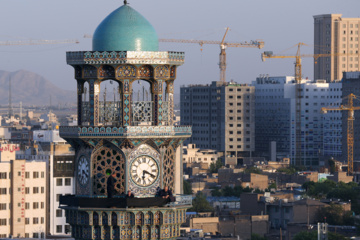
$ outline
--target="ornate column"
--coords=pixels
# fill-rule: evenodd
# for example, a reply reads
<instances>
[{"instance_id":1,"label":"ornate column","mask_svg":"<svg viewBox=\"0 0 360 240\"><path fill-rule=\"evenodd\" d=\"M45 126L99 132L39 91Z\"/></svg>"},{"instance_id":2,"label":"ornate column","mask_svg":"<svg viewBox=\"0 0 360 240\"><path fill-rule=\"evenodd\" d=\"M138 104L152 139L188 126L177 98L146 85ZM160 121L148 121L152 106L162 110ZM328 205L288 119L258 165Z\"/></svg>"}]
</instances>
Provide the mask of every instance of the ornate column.
<instances>
[{"instance_id":1,"label":"ornate column","mask_svg":"<svg viewBox=\"0 0 360 240\"><path fill-rule=\"evenodd\" d=\"M82 124L82 111L83 113L82 105L83 101L82 100L82 95L84 92L84 82L81 80L77 80L77 102L78 120L78 126L81 126Z\"/></svg>"},{"instance_id":2,"label":"ornate column","mask_svg":"<svg viewBox=\"0 0 360 240\"><path fill-rule=\"evenodd\" d=\"M161 125L162 123L162 111L163 95L162 97L163 89L163 80L161 79L157 79L152 83L152 87L151 92L152 90L153 109L153 125Z\"/></svg>"},{"instance_id":3,"label":"ornate column","mask_svg":"<svg viewBox=\"0 0 360 240\"><path fill-rule=\"evenodd\" d=\"M99 124L99 104L100 84L100 80L96 80L93 79L89 80L89 95L90 115L90 125L94 126L98 126Z\"/></svg>"},{"instance_id":4,"label":"ornate column","mask_svg":"<svg viewBox=\"0 0 360 240\"><path fill-rule=\"evenodd\" d=\"M129 79L124 79L120 88L121 90L122 103L121 101L122 107L122 126L130 126L132 117L131 116L131 99L132 83Z\"/></svg>"},{"instance_id":5,"label":"ornate column","mask_svg":"<svg viewBox=\"0 0 360 240\"><path fill-rule=\"evenodd\" d=\"M168 104L168 124L171 126L173 126L174 122L174 87L174 80L170 80L166 82L166 91L168 98L167 100Z\"/></svg>"}]
</instances>

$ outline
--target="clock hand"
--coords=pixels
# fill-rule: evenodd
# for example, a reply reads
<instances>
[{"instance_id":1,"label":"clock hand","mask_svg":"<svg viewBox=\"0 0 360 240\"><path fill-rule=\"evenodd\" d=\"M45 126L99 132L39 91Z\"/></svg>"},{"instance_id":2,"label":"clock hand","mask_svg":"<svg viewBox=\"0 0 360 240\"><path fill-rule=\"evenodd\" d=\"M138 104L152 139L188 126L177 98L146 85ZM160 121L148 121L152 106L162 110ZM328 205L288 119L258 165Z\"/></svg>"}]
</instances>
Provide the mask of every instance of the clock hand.
<instances>
[{"instance_id":1,"label":"clock hand","mask_svg":"<svg viewBox=\"0 0 360 240\"><path fill-rule=\"evenodd\" d=\"M155 178L155 175L152 174L145 170L143 172L150 175L151 177Z\"/></svg>"}]
</instances>

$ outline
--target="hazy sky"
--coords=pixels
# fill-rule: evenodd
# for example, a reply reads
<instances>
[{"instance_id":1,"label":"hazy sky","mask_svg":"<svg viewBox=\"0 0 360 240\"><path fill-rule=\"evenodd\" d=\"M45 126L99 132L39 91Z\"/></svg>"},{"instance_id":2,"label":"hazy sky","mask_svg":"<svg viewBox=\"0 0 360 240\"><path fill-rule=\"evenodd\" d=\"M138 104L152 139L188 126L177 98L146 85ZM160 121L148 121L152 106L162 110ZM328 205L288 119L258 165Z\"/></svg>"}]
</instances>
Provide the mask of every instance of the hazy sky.
<instances>
[{"instance_id":1,"label":"hazy sky","mask_svg":"<svg viewBox=\"0 0 360 240\"><path fill-rule=\"evenodd\" d=\"M261 52L270 50L278 54L299 42L307 43L310 47L304 47L302 53L313 53L313 15L336 13L341 13L345 17L360 17L360 0L304 0L300 1L286 0L224 0L220 1L210 0L128 0L131 6L146 17L151 22L158 34L159 38L171 38L213 40L221 40L227 26L231 28L226 39L229 42L240 42L258 39L264 39L265 45L264 49L241 48L227 48L227 81L232 79L240 83L249 83L261 74L270 74L271 76L294 75L293 59L269 59L262 63L260 56ZM92 34L100 22L111 12L122 5L124 1L116 0L0 0L0 41L12 40L43 39L55 40L59 39L78 39L80 44L29 46L0 46L0 69L8 71L23 69L38 73L64 89L75 90L76 86L73 76L73 68L66 64L65 51L73 51L92 50L91 39L82 38L84 34ZM202 53L198 44L160 43L160 50L186 51L186 63L178 69L178 77L175 85L177 93L179 85L194 83L204 84L219 80L219 45L204 45ZM303 59L303 75L313 79L313 58ZM293 48L283 53L295 54L297 49Z\"/></svg>"}]
</instances>

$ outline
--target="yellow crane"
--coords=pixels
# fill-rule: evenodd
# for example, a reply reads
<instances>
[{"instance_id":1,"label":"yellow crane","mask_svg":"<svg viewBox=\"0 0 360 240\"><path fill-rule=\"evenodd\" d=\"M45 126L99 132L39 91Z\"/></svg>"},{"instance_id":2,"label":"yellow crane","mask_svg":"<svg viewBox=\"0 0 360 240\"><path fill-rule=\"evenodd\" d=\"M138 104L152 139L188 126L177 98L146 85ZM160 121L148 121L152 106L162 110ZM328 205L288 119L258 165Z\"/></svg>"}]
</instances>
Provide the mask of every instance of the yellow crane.
<instances>
[{"instance_id":1,"label":"yellow crane","mask_svg":"<svg viewBox=\"0 0 360 240\"><path fill-rule=\"evenodd\" d=\"M295 106L296 121L295 132L296 138L295 145L296 143L295 150L295 165L298 166L302 165L301 162L301 89L302 69L301 62L300 47L305 45L307 44L302 43L298 43L297 46L297 52L295 56L277 55L273 55L273 53L269 51L262 53L262 61L265 61L266 58L295 58L295 79L296 83L295 92L295 99L296 99L295 103L296 107Z\"/></svg>"},{"instance_id":2,"label":"yellow crane","mask_svg":"<svg viewBox=\"0 0 360 240\"><path fill-rule=\"evenodd\" d=\"M0 46L5 46L24 45L36 45L53 44L69 44L74 43L78 44L79 42L78 40L74 39L66 39L64 40L28 40L10 41L0 41Z\"/></svg>"},{"instance_id":3,"label":"yellow crane","mask_svg":"<svg viewBox=\"0 0 360 240\"><path fill-rule=\"evenodd\" d=\"M308 46L304 43L300 43L296 44L297 48L297 52L296 55L274 55L272 51L266 51L261 54L262 60L263 62L268 58L295 58L295 79L296 85L295 90L296 108L295 113L296 111L296 122L295 131L296 135L295 158L295 165L301 165L301 153L302 155L301 148L301 87L302 71L301 58L306 57L313 57L316 64L317 59L321 57L352 55L360 55L357 53L338 53L316 54L300 54L300 50L301 46Z\"/></svg>"},{"instance_id":4,"label":"yellow crane","mask_svg":"<svg viewBox=\"0 0 360 240\"><path fill-rule=\"evenodd\" d=\"M226 53L225 49L228 47L235 47L254 48L258 48L260 49L264 47L264 41L260 40L254 40L256 41L251 40L250 42L242 42L244 43L239 42L233 43L225 42L225 39L229 30L229 27L227 27L224 35L222 39L222 41L202 40L177 39L159 39L159 42L181 43L199 44L201 47L205 44L212 44L219 45L221 50L219 57L220 79L220 81L225 82L226 80L226 65L227 67L226 58ZM85 34L83 38L92 38L93 36L89 34Z\"/></svg>"},{"instance_id":5,"label":"yellow crane","mask_svg":"<svg viewBox=\"0 0 360 240\"><path fill-rule=\"evenodd\" d=\"M159 42L166 42L187 43L193 43L200 44L198 45L202 46L205 44L215 44L220 46L219 64L220 72L220 81L225 83L226 79L226 65L227 67L226 58L226 51L225 51L227 47L235 47L254 48L258 48L260 49L264 47L264 41L260 40L257 40L248 42L240 43L241 42L235 43L231 43L225 42L225 39L229 30L229 27L227 27L224 35L221 41L199 40L176 39L159 39Z\"/></svg>"},{"instance_id":6,"label":"yellow crane","mask_svg":"<svg viewBox=\"0 0 360 240\"><path fill-rule=\"evenodd\" d=\"M325 107L321 108L321 111L325 114L329 111L348 111L348 115L347 122L348 123L347 130L347 149L348 171L348 175L354 174L353 173L353 156L354 138L354 134L353 123L355 119L354 116L354 111L356 110L360 110L360 107L354 107L353 104L353 100L358 98L353 94L349 94L347 98L348 98L348 104L346 105L342 105L339 107Z\"/></svg>"}]
</instances>

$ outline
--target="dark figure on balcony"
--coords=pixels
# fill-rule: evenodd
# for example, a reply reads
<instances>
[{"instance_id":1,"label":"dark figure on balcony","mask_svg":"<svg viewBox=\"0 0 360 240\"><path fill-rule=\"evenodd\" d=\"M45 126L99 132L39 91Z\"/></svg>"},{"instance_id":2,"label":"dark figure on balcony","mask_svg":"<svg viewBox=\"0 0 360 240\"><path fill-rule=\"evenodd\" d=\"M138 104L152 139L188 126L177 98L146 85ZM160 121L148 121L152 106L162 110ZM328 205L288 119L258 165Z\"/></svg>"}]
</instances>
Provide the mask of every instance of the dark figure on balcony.
<instances>
[{"instance_id":1,"label":"dark figure on balcony","mask_svg":"<svg viewBox=\"0 0 360 240\"><path fill-rule=\"evenodd\" d=\"M164 188L164 189L161 190L159 196L163 198L167 198L168 200L168 202L173 202L175 201L175 197L173 195L171 189L170 191L166 185Z\"/></svg>"},{"instance_id":2,"label":"dark figure on balcony","mask_svg":"<svg viewBox=\"0 0 360 240\"><path fill-rule=\"evenodd\" d=\"M134 198L134 195L129 189L125 197L126 199L130 199Z\"/></svg>"},{"instance_id":3,"label":"dark figure on balcony","mask_svg":"<svg viewBox=\"0 0 360 240\"><path fill-rule=\"evenodd\" d=\"M108 177L107 182L107 190L108 198L112 198L114 196L115 192L115 185L116 181L115 176L116 178L116 173L113 173L112 175Z\"/></svg>"}]
</instances>

